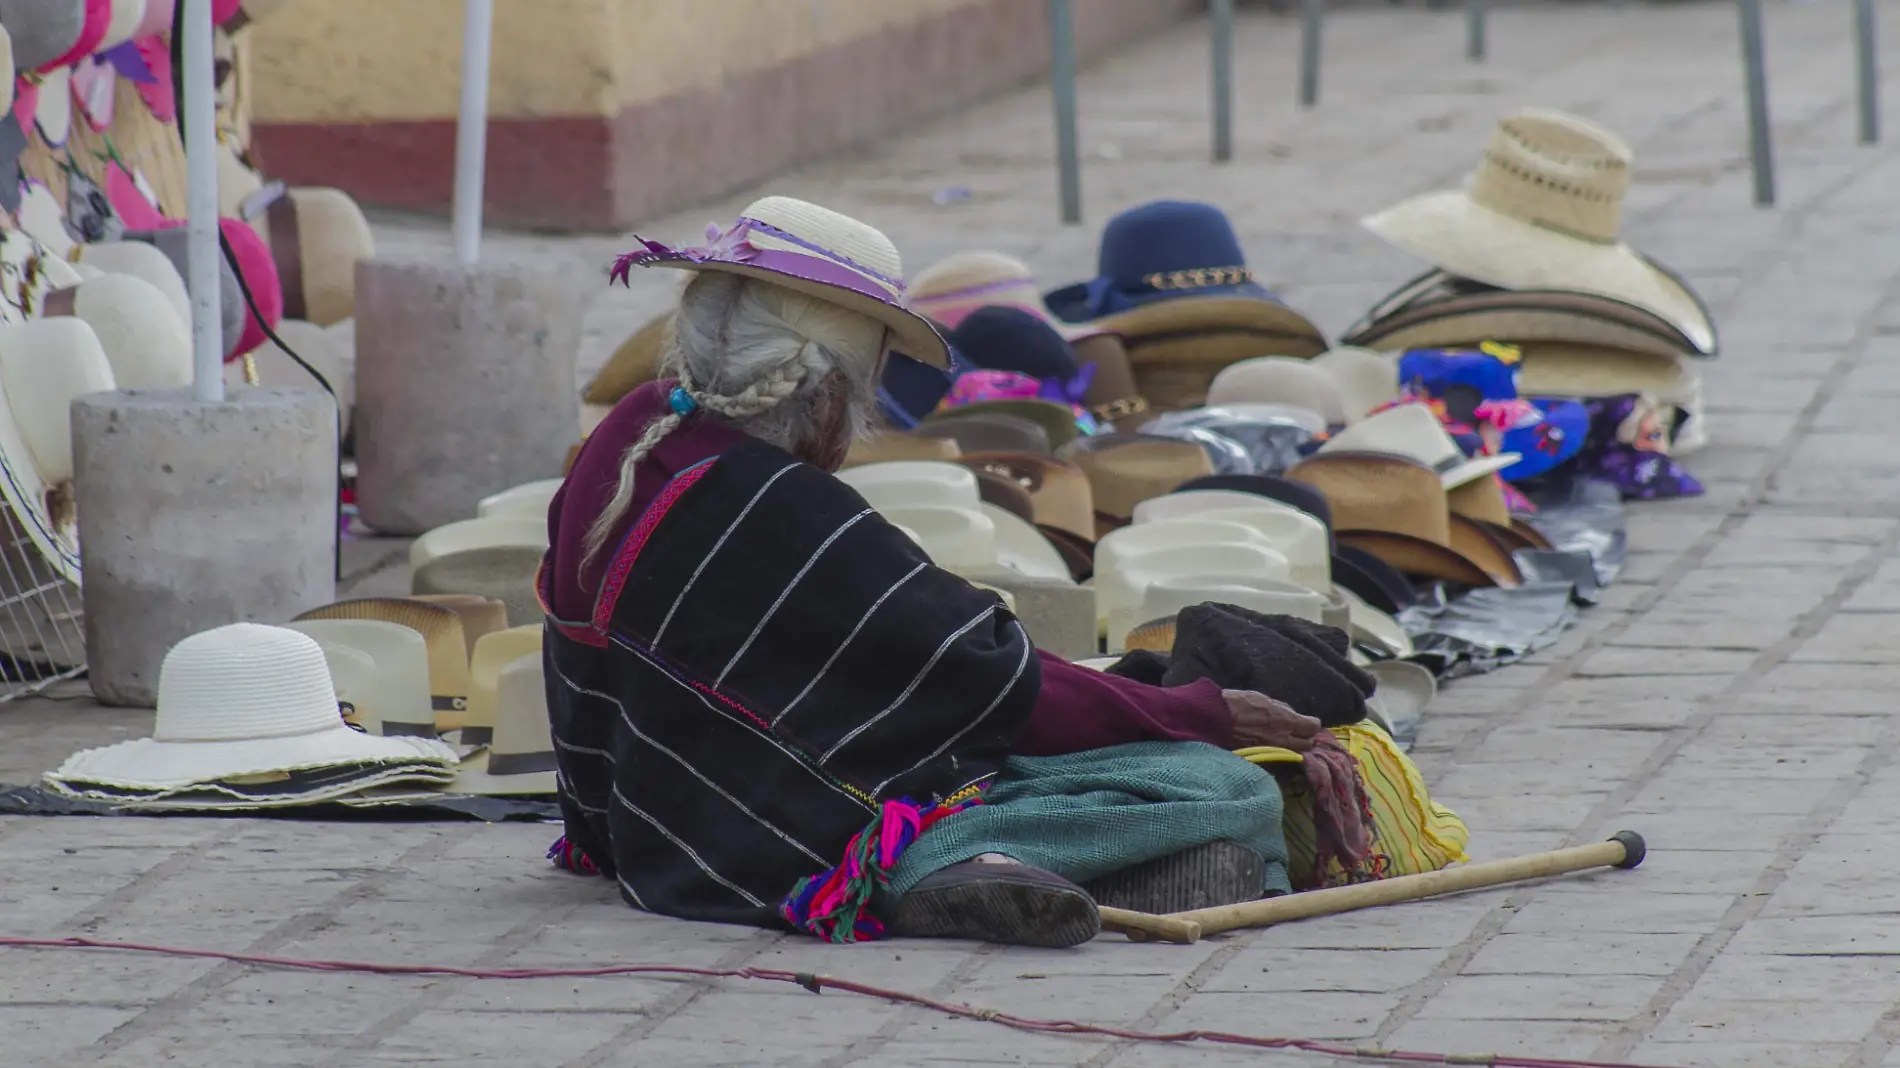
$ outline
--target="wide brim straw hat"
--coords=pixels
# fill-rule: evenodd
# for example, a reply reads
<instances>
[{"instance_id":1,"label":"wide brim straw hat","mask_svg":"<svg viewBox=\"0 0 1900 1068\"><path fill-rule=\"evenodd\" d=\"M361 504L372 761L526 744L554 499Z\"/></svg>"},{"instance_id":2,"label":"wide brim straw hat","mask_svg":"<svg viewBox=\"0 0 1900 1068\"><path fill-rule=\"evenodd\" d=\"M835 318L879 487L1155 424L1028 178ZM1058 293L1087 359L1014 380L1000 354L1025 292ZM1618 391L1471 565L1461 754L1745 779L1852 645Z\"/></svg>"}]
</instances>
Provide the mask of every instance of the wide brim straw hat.
<instances>
[{"instance_id":1,"label":"wide brim straw hat","mask_svg":"<svg viewBox=\"0 0 1900 1068\"><path fill-rule=\"evenodd\" d=\"M1037 525L1064 530L1092 546L1094 539L1094 497L1087 474L1074 463L1047 456L1016 452L979 452L962 455L957 462L977 472L1010 479L1029 493Z\"/></svg>"},{"instance_id":2,"label":"wide brim straw hat","mask_svg":"<svg viewBox=\"0 0 1900 1068\"><path fill-rule=\"evenodd\" d=\"M908 286L911 310L951 330L979 308L996 306L1013 307L1030 313L1050 324L1069 342L1101 335L1108 332L1095 324L1074 324L1061 321L1048 309L1029 266L1013 256L991 251L955 253L917 273Z\"/></svg>"},{"instance_id":3,"label":"wide brim straw hat","mask_svg":"<svg viewBox=\"0 0 1900 1068\"><path fill-rule=\"evenodd\" d=\"M1516 570L1507 552L1497 545L1468 539L1466 531L1454 538L1453 526L1463 527L1470 522L1451 515L1442 483L1433 469L1401 456L1373 453L1320 453L1289 470L1287 477L1312 485L1326 496L1332 512L1335 541L1364 549L1401 572L1487 586L1500 582L1493 573L1514 584ZM1460 548L1478 552L1479 560L1465 556Z\"/></svg>"},{"instance_id":4,"label":"wide brim straw hat","mask_svg":"<svg viewBox=\"0 0 1900 1068\"><path fill-rule=\"evenodd\" d=\"M1518 386L1521 395L1575 398L1607 397L1646 392L1662 400L1678 403L1699 385L1699 377L1692 366L1680 357L1663 356L1603 346L1550 342L1520 345L1523 356L1518 368Z\"/></svg>"},{"instance_id":5,"label":"wide brim straw hat","mask_svg":"<svg viewBox=\"0 0 1900 1068\"><path fill-rule=\"evenodd\" d=\"M314 640L288 629L240 623L193 635L174 646L163 660L159 683L154 736L75 754L46 778L61 784L95 784L134 790L160 790L252 776L354 764L454 764L454 752L438 741L408 737L375 737L352 729L343 721L326 659Z\"/></svg>"},{"instance_id":6,"label":"wide brim straw hat","mask_svg":"<svg viewBox=\"0 0 1900 1068\"><path fill-rule=\"evenodd\" d=\"M618 259L613 274L624 280L631 266L731 273L775 284L848 309L884 324L892 333L892 348L918 361L940 367L949 367L948 346L929 321L907 308L901 256L886 235L867 224L809 202L775 195L752 202L733 226L725 230L709 229L705 248L675 248L637 237L643 247Z\"/></svg>"},{"instance_id":7,"label":"wide brim straw hat","mask_svg":"<svg viewBox=\"0 0 1900 1068\"><path fill-rule=\"evenodd\" d=\"M1447 504L1452 513L1483 522L1509 527L1512 519L1500 480L1493 477L1477 479L1447 491Z\"/></svg>"},{"instance_id":8,"label":"wide brim straw hat","mask_svg":"<svg viewBox=\"0 0 1900 1068\"><path fill-rule=\"evenodd\" d=\"M283 294L283 318L305 320L326 327L353 317L355 264L374 257L375 247L372 231L360 207L346 192L327 187L295 187L271 201L253 227L266 240Z\"/></svg>"},{"instance_id":9,"label":"wide brim straw hat","mask_svg":"<svg viewBox=\"0 0 1900 1068\"><path fill-rule=\"evenodd\" d=\"M1502 453L1495 456L1467 457L1429 408L1422 404L1402 404L1373 415L1334 435L1319 450L1318 455L1341 452L1358 453L1383 453L1403 457L1420 463L1436 472L1447 490L1508 468L1520 460L1518 453Z\"/></svg>"},{"instance_id":10,"label":"wide brim straw hat","mask_svg":"<svg viewBox=\"0 0 1900 1068\"><path fill-rule=\"evenodd\" d=\"M380 619L325 618L293 621L285 627L308 636L326 650L339 648L356 650L372 657L380 677L378 685L381 699L376 710L380 733L392 736L434 737L437 733L434 717L428 643L418 631L404 625Z\"/></svg>"},{"instance_id":11,"label":"wide brim straw hat","mask_svg":"<svg viewBox=\"0 0 1900 1068\"><path fill-rule=\"evenodd\" d=\"M385 736L383 721L385 709L401 716L404 705L401 687L391 685L395 680L382 671L375 657L363 649L338 643L327 644L318 640L326 661L344 721L354 727L373 736Z\"/></svg>"},{"instance_id":12,"label":"wide brim straw hat","mask_svg":"<svg viewBox=\"0 0 1900 1068\"><path fill-rule=\"evenodd\" d=\"M1439 270L1412 280L1374 306L1343 338L1342 343L1385 351L1401 351L1417 348L1475 348L1483 340L1518 344L1549 341L1625 348L1658 356L1713 356L1715 350L1702 351L1681 331L1654 313L1613 298L1566 291L1478 289Z\"/></svg>"},{"instance_id":13,"label":"wide brim straw hat","mask_svg":"<svg viewBox=\"0 0 1900 1068\"><path fill-rule=\"evenodd\" d=\"M64 796L111 805L116 811L146 813L229 813L279 810L335 804L351 807L370 807L392 803L391 799L408 801L438 798L456 775L451 766L433 758L426 762L352 762L291 771L273 771L184 786L135 788L49 780L50 789Z\"/></svg>"},{"instance_id":14,"label":"wide brim straw hat","mask_svg":"<svg viewBox=\"0 0 1900 1068\"><path fill-rule=\"evenodd\" d=\"M192 381L192 346L190 332L161 290L136 276L109 274L48 292L42 302L43 317L73 316L89 324L109 360L118 388L132 390L177 388Z\"/></svg>"},{"instance_id":15,"label":"wide brim straw hat","mask_svg":"<svg viewBox=\"0 0 1900 1068\"><path fill-rule=\"evenodd\" d=\"M460 615L452 608L408 598L366 598L344 601L314 609L297 616L296 621L343 619L379 620L404 625L423 636L427 649L432 708L438 733L461 728L466 709L469 689L469 646Z\"/></svg>"},{"instance_id":16,"label":"wide brim straw hat","mask_svg":"<svg viewBox=\"0 0 1900 1068\"><path fill-rule=\"evenodd\" d=\"M1200 446L1191 442L1143 435L1113 435L1081 439L1066 457L1084 472L1089 481L1099 528L1101 515L1116 520L1127 520L1142 501L1169 493L1183 483L1213 473L1212 461Z\"/></svg>"},{"instance_id":17,"label":"wide brim straw hat","mask_svg":"<svg viewBox=\"0 0 1900 1068\"><path fill-rule=\"evenodd\" d=\"M1217 372L1207 388L1204 404L1211 408L1250 403L1282 404L1317 413L1327 426L1339 426L1355 420L1364 413L1350 414L1342 391L1331 376L1308 360L1276 356L1250 358L1230 365Z\"/></svg>"},{"instance_id":18,"label":"wide brim straw hat","mask_svg":"<svg viewBox=\"0 0 1900 1068\"><path fill-rule=\"evenodd\" d=\"M1111 568L1098 571L1095 577L1098 627L1108 652L1118 652L1128 633L1147 620L1140 617L1143 594L1152 584L1170 579L1187 579L1220 584L1258 585L1270 581L1292 585L1285 557L1269 547L1257 544L1201 544L1159 548L1118 561ZM1314 601L1324 601L1314 594Z\"/></svg>"},{"instance_id":19,"label":"wide brim straw hat","mask_svg":"<svg viewBox=\"0 0 1900 1068\"><path fill-rule=\"evenodd\" d=\"M893 431L881 431L853 441L843 464L844 470L868 464L899 461L955 460L964 453L956 439L945 437L923 436Z\"/></svg>"},{"instance_id":20,"label":"wide brim straw hat","mask_svg":"<svg viewBox=\"0 0 1900 1068\"><path fill-rule=\"evenodd\" d=\"M925 418L919 429L943 424L954 420L984 416L1004 416L1024 419L1042 428L1047 438L1051 450L1058 450L1077 438L1080 432L1074 411L1065 405L1038 399L1002 399L976 402L938 410Z\"/></svg>"},{"instance_id":21,"label":"wide brim straw hat","mask_svg":"<svg viewBox=\"0 0 1900 1068\"><path fill-rule=\"evenodd\" d=\"M614 405L639 386L657 379L666 348L670 345L675 313L669 310L650 319L617 346L584 390L582 399L587 404Z\"/></svg>"},{"instance_id":22,"label":"wide brim straw hat","mask_svg":"<svg viewBox=\"0 0 1900 1068\"><path fill-rule=\"evenodd\" d=\"M1557 112L1525 110L1500 118L1490 143L1464 189L1417 196L1361 221L1365 227L1388 243L1454 275L1508 289L1570 290L1610 297L1650 311L1682 331L1699 352L1714 351L1715 336L1704 307L1676 280L1619 239L1623 198L1631 178L1632 152L1614 134L1582 119Z\"/></svg>"},{"instance_id":23,"label":"wide brim straw hat","mask_svg":"<svg viewBox=\"0 0 1900 1068\"><path fill-rule=\"evenodd\" d=\"M477 506L477 518L507 515L516 515L545 518L556 494L564 483L565 479L553 478L524 483L480 499Z\"/></svg>"},{"instance_id":24,"label":"wide brim straw hat","mask_svg":"<svg viewBox=\"0 0 1900 1068\"><path fill-rule=\"evenodd\" d=\"M547 707L543 660L538 651L514 659L501 667L496 676L493 737L486 750L465 762L448 790L457 793L493 796L549 795L556 793L558 766Z\"/></svg>"},{"instance_id":25,"label":"wide brim straw hat","mask_svg":"<svg viewBox=\"0 0 1900 1068\"><path fill-rule=\"evenodd\" d=\"M525 656L540 655L544 626L535 625L511 628L490 633L476 642L470 657L470 697L465 723L457 740L463 745L485 745L491 743L498 718L497 705L500 677L504 668Z\"/></svg>"},{"instance_id":26,"label":"wide brim straw hat","mask_svg":"<svg viewBox=\"0 0 1900 1068\"><path fill-rule=\"evenodd\" d=\"M0 387L4 387L4 403L0 405L0 493L29 540L59 576L76 584L81 581L79 531L73 496L74 465L71 440L70 405L77 396L116 389L111 365L92 328L78 318L62 317L0 326Z\"/></svg>"},{"instance_id":27,"label":"wide brim straw hat","mask_svg":"<svg viewBox=\"0 0 1900 1068\"><path fill-rule=\"evenodd\" d=\"M1465 558L1478 565L1496 586L1509 587L1521 585L1523 576L1512 555L1512 546L1497 533L1500 529L1459 515L1453 515L1449 517L1451 548Z\"/></svg>"}]
</instances>

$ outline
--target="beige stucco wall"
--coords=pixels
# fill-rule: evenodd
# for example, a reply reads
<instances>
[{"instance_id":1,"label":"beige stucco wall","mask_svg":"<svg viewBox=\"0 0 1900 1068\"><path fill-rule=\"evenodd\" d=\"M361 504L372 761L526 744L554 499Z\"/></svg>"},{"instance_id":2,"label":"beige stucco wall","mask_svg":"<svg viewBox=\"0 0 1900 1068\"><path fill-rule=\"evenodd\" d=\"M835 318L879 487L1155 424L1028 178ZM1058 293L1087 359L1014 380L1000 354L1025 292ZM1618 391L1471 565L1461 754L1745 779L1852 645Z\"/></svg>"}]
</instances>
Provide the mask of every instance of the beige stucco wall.
<instances>
[{"instance_id":1,"label":"beige stucco wall","mask_svg":"<svg viewBox=\"0 0 1900 1068\"><path fill-rule=\"evenodd\" d=\"M612 115L623 108L772 66L885 28L943 14L973 0L496 0L489 115L498 118ZM265 123L416 121L452 117L458 109L462 0L301 0L253 30L254 118Z\"/></svg>"}]
</instances>

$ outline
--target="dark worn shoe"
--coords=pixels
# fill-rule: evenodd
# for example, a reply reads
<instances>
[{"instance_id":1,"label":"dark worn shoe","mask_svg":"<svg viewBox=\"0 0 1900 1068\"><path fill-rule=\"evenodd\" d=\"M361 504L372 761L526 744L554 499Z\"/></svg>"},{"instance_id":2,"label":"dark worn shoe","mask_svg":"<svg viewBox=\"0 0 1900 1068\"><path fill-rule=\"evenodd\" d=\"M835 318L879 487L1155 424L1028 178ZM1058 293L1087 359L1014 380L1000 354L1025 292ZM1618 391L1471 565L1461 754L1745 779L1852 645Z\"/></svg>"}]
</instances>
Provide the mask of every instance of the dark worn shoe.
<instances>
[{"instance_id":1,"label":"dark worn shoe","mask_svg":"<svg viewBox=\"0 0 1900 1068\"><path fill-rule=\"evenodd\" d=\"M1237 903L1261 897L1265 880L1265 863L1256 851L1232 841L1216 841L1130 867L1089 882L1084 888L1103 906L1156 914L1164 914Z\"/></svg>"},{"instance_id":2,"label":"dark worn shoe","mask_svg":"<svg viewBox=\"0 0 1900 1068\"><path fill-rule=\"evenodd\" d=\"M940 870L922 880L900 899L889 922L889 932L896 936L955 938L1015 945L1064 948L1090 941L1099 932L1100 922L1095 901L1080 887L1052 873L1025 865L966 861Z\"/></svg>"}]
</instances>

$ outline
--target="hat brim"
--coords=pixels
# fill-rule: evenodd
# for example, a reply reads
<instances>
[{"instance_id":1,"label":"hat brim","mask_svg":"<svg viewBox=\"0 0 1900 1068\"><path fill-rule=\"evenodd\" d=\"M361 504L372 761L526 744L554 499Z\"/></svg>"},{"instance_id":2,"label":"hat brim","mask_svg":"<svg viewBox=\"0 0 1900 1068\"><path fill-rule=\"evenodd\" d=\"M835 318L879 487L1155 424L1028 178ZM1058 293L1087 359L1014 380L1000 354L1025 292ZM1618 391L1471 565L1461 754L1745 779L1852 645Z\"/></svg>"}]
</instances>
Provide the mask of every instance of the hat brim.
<instances>
[{"instance_id":1,"label":"hat brim","mask_svg":"<svg viewBox=\"0 0 1900 1068\"><path fill-rule=\"evenodd\" d=\"M447 767L431 764L346 765L289 775L279 790L237 789L228 784L210 783L183 789L152 790L115 788L49 782L50 789L61 795L114 806L123 811L154 812L241 812L301 808L324 804L359 804L389 797L424 799L439 797L454 775Z\"/></svg>"},{"instance_id":2,"label":"hat brim","mask_svg":"<svg viewBox=\"0 0 1900 1068\"><path fill-rule=\"evenodd\" d=\"M493 775L488 772L490 751L485 749L462 763L453 780L445 789L446 793L485 796L555 795L558 791L557 773L551 770L504 775Z\"/></svg>"},{"instance_id":3,"label":"hat brim","mask_svg":"<svg viewBox=\"0 0 1900 1068\"><path fill-rule=\"evenodd\" d=\"M203 784L261 774L297 772L351 764L455 764L455 752L443 742L412 736L373 736L350 729L339 717L335 727L310 734L213 742L167 742L148 737L77 753L46 777L48 781L83 790L89 784L125 790L160 791L192 789Z\"/></svg>"},{"instance_id":4,"label":"hat brim","mask_svg":"<svg viewBox=\"0 0 1900 1068\"><path fill-rule=\"evenodd\" d=\"M1000 506L984 502L980 508L992 521L995 528L997 562L1014 573L1031 578L1065 582L1074 581L1070 565L1052 543L1034 525Z\"/></svg>"},{"instance_id":5,"label":"hat brim","mask_svg":"<svg viewBox=\"0 0 1900 1068\"><path fill-rule=\"evenodd\" d=\"M1567 291L1487 289L1479 292L1447 291L1459 279L1435 269L1401 286L1379 302L1347 332L1341 344L1388 351L1421 348L1473 347L1482 340L1517 344L1544 341L1602 345L1666 357L1685 355L1712 357L1716 350L1702 351L1679 329L1653 312L1611 297Z\"/></svg>"},{"instance_id":6,"label":"hat brim","mask_svg":"<svg viewBox=\"0 0 1900 1068\"><path fill-rule=\"evenodd\" d=\"M640 266L700 272L724 272L773 284L848 309L885 325L891 332L894 351L938 368L950 368L948 344L928 320L883 296L867 291L869 283L858 281L854 271L813 256L775 250L757 252L752 262L694 259L679 251L657 252L641 258Z\"/></svg>"},{"instance_id":7,"label":"hat brim","mask_svg":"<svg viewBox=\"0 0 1900 1068\"><path fill-rule=\"evenodd\" d=\"M1572 290L1609 297L1652 312L1681 331L1698 352L1714 352L1715 332L1707 312L1681 283L1625 244L1594 242L1504 215L1475 203L1464 191L1446 191L1415 197L1362 220L1362 226L1388 243L1454 275L1511 290Z\"/></svg>"},{"instance_id":8,"label":"hat brim","mask_svg":"<svg viewBox=\"0 0 1900 1068\"><path fill-rule=\"evenodd\" d=\"M1378 648L1393 657L1402 658L1412 655L1415 650L1411 638L1393 616L1372 606L1348 588L1336 585L1334 589L1344 600L1348 606L1355 641Z\"/></svg>"},{"instance_id":9,"label":"hat brim","mask_svg":"<svg viewBox=\"0 0 1900 1068\"><path fill-rule=\"evenodd\" d=\"M1085 537L1067 529L1045 523L1038 523L1037 528L1057 551L1069 569L1071 580L1081 584L1093 576L1093 543Z\"/></svg>"},{"instance_id":10,"label":"hat brim","mask_svg":"<svg viewBox=\"0 0 1900 1068\"><path fill-rule=\"evenodd\" d=\"M1449 547L1418 537L1386 531L1359 530L1336 531L1336 538L1343 544L1365 550L1401 573L1459 583L1473 587L1493 587L1499 584L1494 577L1476 562Z\"/></svg>"},{"instance_id":11,"label":"hat brim","mask_svg":"<svg viewBox=\"0 0 1900 1068\"><path fill-rule=\"evenodd\" d=\"M1486 476L1500 472L1520 462L1522 458L1518 453L1503 453L1493 456L1472 457L1465 462L1442 473L1441 479L1445 489L1449 491Z\"/></svg>"},{"instance_id":12,"label":"hat brim","mask_svg":"<svg viewBox=\"0 0 1900 1068\"><path fill-rule=\"evenodd\" d=\"M1354 546L1336 545L1331 564L1335 588L1355 595L1380 611L1394 615L1415 603L1415 594L1403 575L1382 559Z\"/></svg>"},{"instance_id":13,"label":"hat brim","mask_svg":"<svg viewBox=\"0 0 1900 1068\"><path fill-rule=\"evenodd\" d=\"M1450 543L1453 550L1482 569L1497 586L1509 588L1521 585L1524 576L1511 555L1511 549L1493 532L1495 528L1453 513L1449 518Z\"/></svg>"},{"instance_id":14,"label":"hat brim","mask_svg":"<svg viewBox=\"0 0 1900 1068\"><path fill-rule=\"evenodd\" d=\"M1377 682L1376 694L1385 706L1387 715L1394 720L1404 721L1422 714L1435 698L1438 690L1436 679L1430 671L1419 665L1402 660L1378 661L1364 668Z\"/></svg>"}]
</instances>

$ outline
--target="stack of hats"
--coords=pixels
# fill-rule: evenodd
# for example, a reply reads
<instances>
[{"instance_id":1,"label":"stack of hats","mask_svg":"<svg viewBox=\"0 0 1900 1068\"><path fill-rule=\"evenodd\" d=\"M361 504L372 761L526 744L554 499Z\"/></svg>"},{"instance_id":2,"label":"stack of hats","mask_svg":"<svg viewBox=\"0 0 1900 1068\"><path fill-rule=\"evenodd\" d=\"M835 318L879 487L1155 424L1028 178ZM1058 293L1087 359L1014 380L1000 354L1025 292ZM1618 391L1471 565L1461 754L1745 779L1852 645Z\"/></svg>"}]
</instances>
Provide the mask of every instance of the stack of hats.
<instances>
[{"instance_id":1,"label":"stack of hats","mask_svg":"<svg viewBox=\"0 0 1900 1068\"><path fill-rule=\"evenodd\" d=\"M1686 452L1706 442L1699 375L1692 364L1716 354L1718 339L1708 309L1681 278L1620 240L1621 210L1633 167L1630 148L1608 131L1577 117L1547 111L1522 111L1503 117L1466 188L1412 198L1363 221L1374 234L1435 267L1384 299L1347 333L1347 343L1390 351L1413 349L1477 349L1483 341L1507 342L1523 351L1520 387L1527 396L1588 399L1642 395L1672 413L1674 451Z\"/></svg>"},{"instance_id":2,"label":"stack of hats","mask_svg":"<svg viewBox=\"0 0 1900 1068\"><path fill-rule=\"evenodd\" d=\"M1073 582L1071 565L1035 524L1034 499L1016 481L977 471L961 464L936 462L885 462L844 470L839 477L862 495L882 517L913 538L938 567L974 579L1013 575L1065 583Z\"/></svg>"},{"instance_id":3,"label":"stack of hats","mask_svg":"<svg viewBox=\"0 0 1900 1068\"><path fill-rule=\"evenodd\" d=\"M475 594L503 602L512 618L539 618L542 612L535 584L541 561L549 546L547 504L559 483L543 481L505 491L485 500L477 518L449 523L424 533L410 546L411 592L418 595Z\"/></svg>"}]
</instances>

